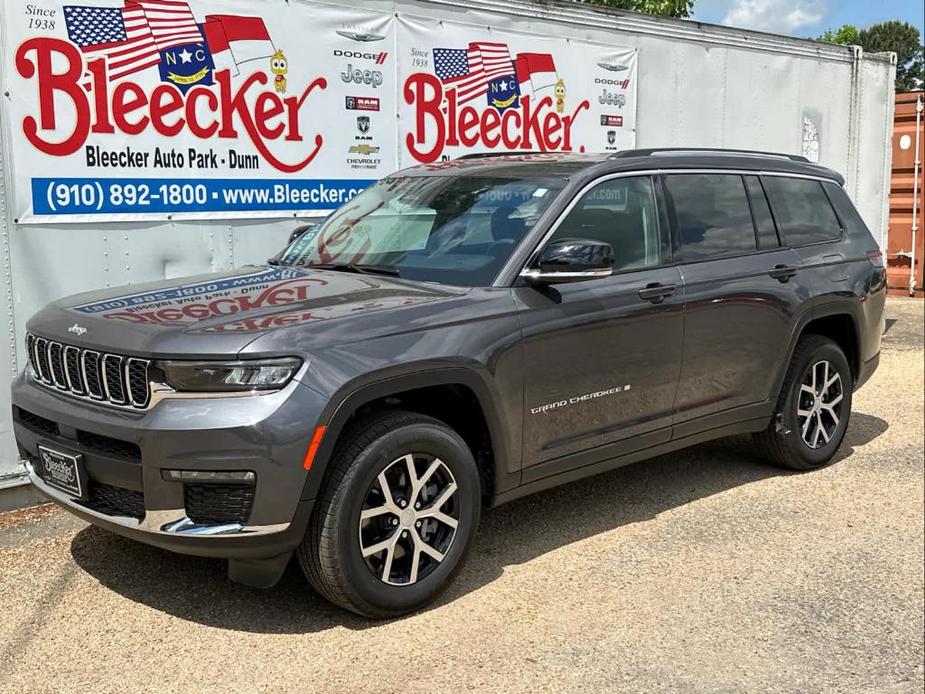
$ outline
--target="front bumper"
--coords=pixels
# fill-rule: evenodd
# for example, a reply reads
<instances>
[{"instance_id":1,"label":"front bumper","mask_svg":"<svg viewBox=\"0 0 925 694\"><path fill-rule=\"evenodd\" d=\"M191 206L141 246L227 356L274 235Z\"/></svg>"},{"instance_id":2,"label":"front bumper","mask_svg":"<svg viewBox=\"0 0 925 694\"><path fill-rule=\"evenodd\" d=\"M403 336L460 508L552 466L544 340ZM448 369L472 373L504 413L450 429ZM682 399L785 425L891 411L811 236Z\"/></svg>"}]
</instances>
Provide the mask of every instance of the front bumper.
<instances>
[{"instance_id":1,"label":"front bumper","mask_svg":"<svg viewBox=\"0 0 925 694\"><path fill-rule=\"evenodd\" d=\"M83 519L125 536L172 551L211 557L257 559L288 553L301 542L313 502L303 498L307 473L301 465L323 403L313 391L295 380L278 393L239 398L166 399L147 412L130 412L84 402L32 382L31 376L22 375L13 384L14 429L20 452L32 482L43 494ZM244 496L246 504L238 518L211 521L189 511L192 497L187 484L163 478L163 470L230 471L253 471L256 481ZM107 503L100 505L94 494L82 500L47 484L36 471L39 445L82 457L90 490L105 490Z\"/></svg>"}]
</instances>

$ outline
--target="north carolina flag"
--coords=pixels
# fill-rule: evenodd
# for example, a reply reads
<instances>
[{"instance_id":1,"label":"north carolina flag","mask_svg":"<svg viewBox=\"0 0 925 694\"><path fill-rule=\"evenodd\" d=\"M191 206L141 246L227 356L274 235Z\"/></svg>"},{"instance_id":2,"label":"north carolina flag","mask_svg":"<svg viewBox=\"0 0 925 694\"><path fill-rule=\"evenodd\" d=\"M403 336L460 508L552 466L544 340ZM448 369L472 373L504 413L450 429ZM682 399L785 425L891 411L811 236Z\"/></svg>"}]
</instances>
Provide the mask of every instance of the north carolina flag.
<instances>
[{"instance_id":1,"label":"north carolina flag","mask_svg":"<svg viewBox=\"0 0 925 694\"><path fill-rule=\"evenodd\" d=\"M236 66L249 61L271 57L276 50L265 24L262 18L231 15L206 15L206 21L202 26L210 51L216 60L216 68L220 62L225 65L230 57Z\"/></svg>"},{"instance_id":2,"label":"north carolina flag","mask_svg":"<svg viewBox=\"0 0 925 694\"><path fill-rule=\"evenodd\" d=\"M514 61L515 71L522 95L536 95L540 91L554 88L559 79L553 58L550 54L526 53L519 53Z\"/></svg>"}]
</instances>

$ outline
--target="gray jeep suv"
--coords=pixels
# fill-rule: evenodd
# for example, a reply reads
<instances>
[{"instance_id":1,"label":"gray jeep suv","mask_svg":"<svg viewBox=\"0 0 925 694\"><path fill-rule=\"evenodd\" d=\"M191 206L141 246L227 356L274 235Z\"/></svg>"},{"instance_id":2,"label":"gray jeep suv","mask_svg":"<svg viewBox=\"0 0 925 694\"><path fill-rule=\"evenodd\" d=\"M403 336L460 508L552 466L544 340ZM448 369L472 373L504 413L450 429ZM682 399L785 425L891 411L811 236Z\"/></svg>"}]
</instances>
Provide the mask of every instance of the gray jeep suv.
<instances>
[{"instance_id":1,"label":"gray jeep suv","mask_svg":"<svg viewBox=\"0 0 925 694\"><path fill-rule=\"evenodd\" d=\"M878 366L885 291L883 257L834 172L798 157L738 151L638 150L614 155L528 154L470 158L409 169L383 179L304 233L267 265L68 297L44 308L28 322L28 367L13 385L15 435L32 482L46 495L90 523L171 551L228 559L231 579L262 588L276 583L294 552L311 584L330 601L366 616L385 617L412 611L436 597L463 563L484 507L717 437L752 432L767 459L794 470L814 470L832 461L846 433L854 392Z\"/></svg>"}]
</instances>

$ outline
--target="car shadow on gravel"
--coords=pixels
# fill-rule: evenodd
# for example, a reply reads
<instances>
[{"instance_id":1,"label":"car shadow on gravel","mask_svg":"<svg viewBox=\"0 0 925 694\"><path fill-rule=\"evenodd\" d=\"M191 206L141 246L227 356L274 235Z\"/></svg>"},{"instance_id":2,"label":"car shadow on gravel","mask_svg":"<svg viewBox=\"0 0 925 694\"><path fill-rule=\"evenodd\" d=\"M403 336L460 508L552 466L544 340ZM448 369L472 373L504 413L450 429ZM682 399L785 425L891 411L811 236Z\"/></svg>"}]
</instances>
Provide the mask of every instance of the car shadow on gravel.
<instances>
[{"instance_id":1,"label":"car shadow on gravel","mask_svg":"<svg viewBox=\"0 0 925 694\"><path fill-rule=\"evenodd\" d=\"M690 448L517 500L485 513L471 553L462 571L446 593L430 609L435 609L499 579L507 566L524 563L564 546L627 525L651 519L661 513L728 490L774 476L794 474L772 467L756 457L751 437L735 437ZM278 585L264 592L229 582L224 561L175 554L117 536L91 525L75 535L70 548L75 562L103 585L133 601L185 620L219 628L256 633L309 633L335 627L366 629L380 623L363 619L331 605L311 590L294 560ZM888 425L883 419L855 412L839 461L885 432Z\"/></svg>"}]
</instances>

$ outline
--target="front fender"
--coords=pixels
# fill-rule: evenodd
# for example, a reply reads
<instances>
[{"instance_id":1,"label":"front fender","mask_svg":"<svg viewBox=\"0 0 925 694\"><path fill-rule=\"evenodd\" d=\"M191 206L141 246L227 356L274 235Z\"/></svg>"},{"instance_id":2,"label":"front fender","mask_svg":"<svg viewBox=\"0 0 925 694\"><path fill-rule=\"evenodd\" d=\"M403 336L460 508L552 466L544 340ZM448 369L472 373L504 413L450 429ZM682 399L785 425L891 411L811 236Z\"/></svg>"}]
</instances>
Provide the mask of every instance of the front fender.
<instances>
[{"instance_id":1,"label":"front fender","mask_svg":"<svg viewBox=\"0 0 925 694\"><path fill-rule=\"evenodd\" d=\"M507 410L503 400L492 386L492 377L482 365L478 364L425 367L411 371L389 372L368 375L345 384L331 396L318 421L326 426L323 438L315 454L303 492L302 499L315 499L320 492L327 468L338 440L349 420L362 406L376 400L407 391L426 387L446 385L459 385L467 387L475 394L487 424L494 454L494 495L518 486L520 482L519 462L521 453L521 422Z\"/></svg>"}]
</instances>

